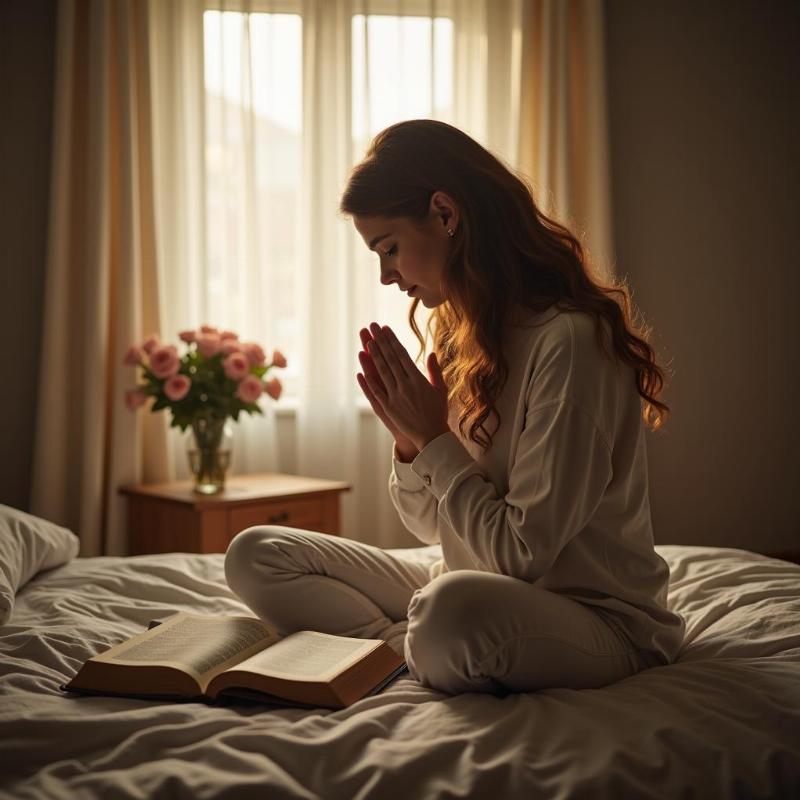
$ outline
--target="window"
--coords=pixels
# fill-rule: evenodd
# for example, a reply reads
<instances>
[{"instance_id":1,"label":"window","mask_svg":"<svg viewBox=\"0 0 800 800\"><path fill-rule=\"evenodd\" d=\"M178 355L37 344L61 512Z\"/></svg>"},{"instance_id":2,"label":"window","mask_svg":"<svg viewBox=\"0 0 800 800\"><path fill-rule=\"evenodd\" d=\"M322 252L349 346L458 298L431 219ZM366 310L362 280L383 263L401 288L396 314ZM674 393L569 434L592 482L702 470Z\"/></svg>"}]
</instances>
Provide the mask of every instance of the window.
<instances>
[{"instance_id":1,"label":"window","mask_svg":"<svg viewBox=\"0 0 800 800\"><path fill-rule=\"evenodd\" d=\"M430 118L449 120L453 115L453 20L446 17L371 15L354 15L352 22L352 134L353 152L357 158L365 152L372 137L385 127L403 119ZM356 248L356 267L360 275L372 276L373 280L356 281L356 305L360 319L375 319L390 324L412 357L416 358L420 346L406 323L411 301L393 285L386 287L379 283L378 256L367 251L362 245ZM417 312L417 321L423 333L427 319L425 306L420 305Z\"/></svg>"},{"instance_id":2,"label":"window","mask_svg":"<svg viewBox=\"0 0 800 800\"><path fill-rule=\"evenodd\" d=\"M297 352L296 276L302 157L302 24L299 14L247 13L209 10L204 13L206 218L206 253L209 306L224 308L229 327L242 331L242 320L252 323L245 328L259 327L266 347L278 342L285 353ZM253 293L271 298L269 319L255 320L258 304L253 302ZM296 378L296 359L290 359L288 368L280 373L289 396Z\"/></svg>"},{"instance_id":3,"label":"window","mask_svg":"<svg viewBox=\"0 0 800 800\"><path fill-rule=\"evenodd\" d=\"M443 17L430 17L375 15L355 15L352 21L352 89L353 99L352 132L355 149L361 151L378 131L399 120L423 117L450 118L453 110L453 24L451 19Z\"/></svg>"},{"instance_id":4,"label":"window","mask_svg":"<svg viewBox=\"0 0 800 800\"><path fill-rule=\"evenodd\" d=\"M301 368L296 276L302 235L303 181L303 21L301 13L283 13L295 7L290 3L248 3L246 9L226 1L224 10L210 7L204 13L206 222L205 243L208 305L224 309L225 327L254 332L270 346L277 342L289 358L289 368L280 372L287 400L295 396ZM362 13L351 18L351 149L354 163L362 156L375 133L397 120L424 117L451 119L453 111L453 21L448 15L430 16L434 3L404 0L402 13ZM351 306L360 321L377 319L392 325L414 357L419 347L406 323L410 300L395 288L380 285L377 258L357 239L353 267L357 272ZM395 11L401 3L380 4L373 0L369 10ZM258 317L259 299L269 298L269 319ZM437 0L436 9L449 7ZM354 351L354 369L359 369Z\"/></svg>"}]
</instances>

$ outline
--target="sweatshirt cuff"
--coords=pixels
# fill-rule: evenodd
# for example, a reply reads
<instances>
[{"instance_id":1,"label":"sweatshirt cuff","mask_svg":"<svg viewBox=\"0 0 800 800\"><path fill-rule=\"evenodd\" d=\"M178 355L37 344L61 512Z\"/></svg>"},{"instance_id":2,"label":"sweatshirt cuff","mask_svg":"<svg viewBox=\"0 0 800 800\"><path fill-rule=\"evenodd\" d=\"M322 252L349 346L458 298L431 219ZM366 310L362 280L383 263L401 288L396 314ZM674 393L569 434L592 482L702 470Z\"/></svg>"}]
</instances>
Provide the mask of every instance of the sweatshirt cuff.
<instances>
[{"instance_id":1,"label":"sweatshirt cuff","mask_svg":"<svg viewBox=\"0 0 800 800\"><path fill-rule=\"evenodd\" d=\"M454 432L449 431L442 434L428 443L409 465L420 481L440 500L452 482L453 477L476 465L475 461L460 441Z\"/></svg>"},{"instance_id":2,"label":"sweatshirt cuff","mask_svg":"<svg viewBox=\"0 0 800 800\"><path fill-rule=\"evenodd\" d=\"M426 484L412 469L411 463L400 461L397 456L396 444L392 447L392 463L393 471L397 481L398 486L404 490L413 492L422 490L428 488Z\"/></svg>"}]
</instances>

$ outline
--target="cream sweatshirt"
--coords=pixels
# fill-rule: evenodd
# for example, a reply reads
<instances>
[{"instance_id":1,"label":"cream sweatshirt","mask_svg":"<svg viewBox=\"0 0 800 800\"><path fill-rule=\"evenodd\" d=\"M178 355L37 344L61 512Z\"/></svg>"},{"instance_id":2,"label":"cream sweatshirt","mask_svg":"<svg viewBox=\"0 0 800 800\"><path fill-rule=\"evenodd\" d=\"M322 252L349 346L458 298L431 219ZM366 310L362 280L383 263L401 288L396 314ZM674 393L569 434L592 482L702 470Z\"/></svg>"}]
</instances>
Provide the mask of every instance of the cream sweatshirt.
<instances>
[{"instance_id":1,"label":"cream sweatshirt","mask_svg":"<svg viewBox=\"0 0 800 800\"><path fill-rule=\"evenodd\" d=\"M425 544L441 544L442 557L431 570L431 578L451 570L470 569L509 575L591 606L656 665L672 662L683 640L684 618L667 610L668 564L655 552L649 500L645 426L633 368L607 356L596 341L593 317L583 312L561 312L553 308L540 313L518 309L508 323L505 349L510 374L496 405L502 424L491 414L486 423L494 438L488 453L458 432L458 410L450 408L450 431L429 442L410 464L400 461L394 449L389 484L390 496L406 528ZM602 321L608 350L613 354L608 324Z\"/></svg>"}]
</instances>

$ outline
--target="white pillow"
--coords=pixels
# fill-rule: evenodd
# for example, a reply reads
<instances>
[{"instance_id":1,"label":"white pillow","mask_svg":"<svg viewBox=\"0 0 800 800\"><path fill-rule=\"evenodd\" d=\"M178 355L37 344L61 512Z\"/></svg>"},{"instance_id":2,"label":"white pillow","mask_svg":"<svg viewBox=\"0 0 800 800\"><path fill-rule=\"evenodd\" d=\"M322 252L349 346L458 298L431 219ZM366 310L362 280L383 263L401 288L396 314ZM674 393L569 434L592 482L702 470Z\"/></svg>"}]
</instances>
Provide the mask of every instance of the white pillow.
<instances>
[{"instance_id":1,"label":"white pillow","mask_svg":"<svg viewBox=\"0 0 800 800\"><path fill-rule=\"evenodd\" d=\"M4 625L11 616L16 593L39 572L65 563L75 557L79 550L79 538L69 530L48 521L7 506L0 504L0 625Z\"/></svg>"}]
</instances>

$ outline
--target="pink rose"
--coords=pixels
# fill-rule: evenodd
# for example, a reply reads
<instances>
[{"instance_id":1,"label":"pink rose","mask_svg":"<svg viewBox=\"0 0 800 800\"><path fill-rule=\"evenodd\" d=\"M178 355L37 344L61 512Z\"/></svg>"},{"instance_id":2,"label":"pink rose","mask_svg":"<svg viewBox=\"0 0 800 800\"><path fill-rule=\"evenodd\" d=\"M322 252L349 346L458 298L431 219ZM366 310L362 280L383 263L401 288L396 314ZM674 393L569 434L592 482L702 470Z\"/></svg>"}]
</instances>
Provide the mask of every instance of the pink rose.
<instances>
[{"instance_id":1,"label":"pink rose","mask_svg":"<svg viewBox=\"0 0 800 800\"><path fill-rule=\"evenodd\" d=\"M278 349L273 350L272 365L276 366L280 368L285 368L287 365L287 361L284 355Z\"/></svg>"},{"instance_id":2,"label":"pink rose","mask_svg":"<svg viewBox=\"0 0 800 800\"><path fill-rule=\"evenodd\" d=\"M189 344L193 343L196 339L197 334L195 330L184 330L179 333L179 338L183 341Z\"/></svg>"},{"instance_id":3,"label":"pink rose","mask_svg":"<svg viewBox=\"0 0 800 800\"><path fill-rule=\"evenodd\" d=\"M150 356L150 369L157 378L167 378L176 374L180 367L180 360L178 356L176 348L172 345L167 345L154 350Z\"/></svg>"},{"instance_id":4,"label":"pink rose","mask_svg":"<svg viewBox=\"0 0 800 800\"><path fill-rule=\"evenodd\" d=\"M135 366L139 365L143 361L144 355L142 349L136 346L131 346L127 351L122 362L126 365Z\"/></svg>"},{"instance_id":5,"label":"pink rose","mask_svg":"<svg viewBox=\"0 0 800 800\"><path fill-rule=\"evenodd\" d=\"M262 391L262 382L256 375L248 375L240 381L236 392L236 396L245 403L254 403L259 397Z\"/></svg>"},{"instance_id":6,"label":"pink rose","mask_svg":"<svg viewBox=\"0 0 800 800\"><path fill-rule=\"evenodd\" d=\"M201 333L208 334L219 334L218 328L209 325L203 324L200 328Z\"/></svg>"},{"instance_id":7,"label":"pink rose","mask_svg":"<svg viewBox=\"0 0 800 800\"><path fill-rule=\"evenodd\" d=\"M177 374L169 378L164 385L164 391L168 398L173 401L178 401L184 398L188 392L191 386L191 380L187 375Z\"/></svg>"},{"instance_id":8,"label":"pink rose","mask_svg":"<svg viewBox=\"0 0 800 800\"><path fill-rule=\"evenodd\" d=\"M242 344L237 340L233 340L230 339L226 340L222 340L221 347L221 352L226 355L235 352L241 352Z\"/></svg>"},{"instance_id":9,"label":"pink rose","mask_svg":"<svg viewBox=\"0 0 800 800\"><path fill-rule=\"evenodd\" d=\"M278 400L282 392L282 385L278 378L273 378L263 383L263 390L271 397L275 400Z\"/></svg>"},{"instance_id":10,"label":"pink rose","mask_svg":"<svg viewBox=\"0 0 800 800\"><path fill-rule=\"evenodd\" d=\"M249 363L246 355L239 351L229 353L224 362L224 371L226 376L233 380L239 380L249 373Z\"/></svg>"},{"instance_id":11,"label":"pink rose","mask_svg":"<svg viewBox=\"0 0 800 800\"><path fill-rule=\"evenodd\" d=\"M141 346L142 350L149 355L159 346L159 339L155 334L151 334L145 341Z\"/></svg>"},{"instance_id":12,"label":"pink rose","mask_svg":"<svg viewBox=\"0 0 800 800\"><path fill-rule=\"evenodd\" d=\"M220 337L222 341L229 340L239 340L238 334L232 331L226 330L220 333Z\"/></svg>"},{"instance_id":13,"label":"pink rose","mask_svg":"<svg viewBox=\"0 0 800 800\"><path fill-rule=\"evenodd\" d=\"M244 343L241 348L246 354L250 364L253 366L263 366L265 362L266 358L265 354L261 346L256 343Z\"/></svg>"},{"instance_id":14,"label":"pink rose","mask_svg":"<svg viewBox=\"0 0 800 800\"><path fill-rule=\"evenodd\" d=\"M202 333L197 339L198 351L206 358L210 358L221 351L221 341L219 335L215 333Z\"/></svg>"},{"instance_id":15,"label":"pink rose","mask_svg":"<svg viewBox=\"0 0 800 800\"><path fill-rule=\"evenodd\" d=\"M126 390L124 398L126 407L131 411L135 411L146 402L148 396L142 389L133 389L131 390Z\"/></svg>"}]
</instances>

